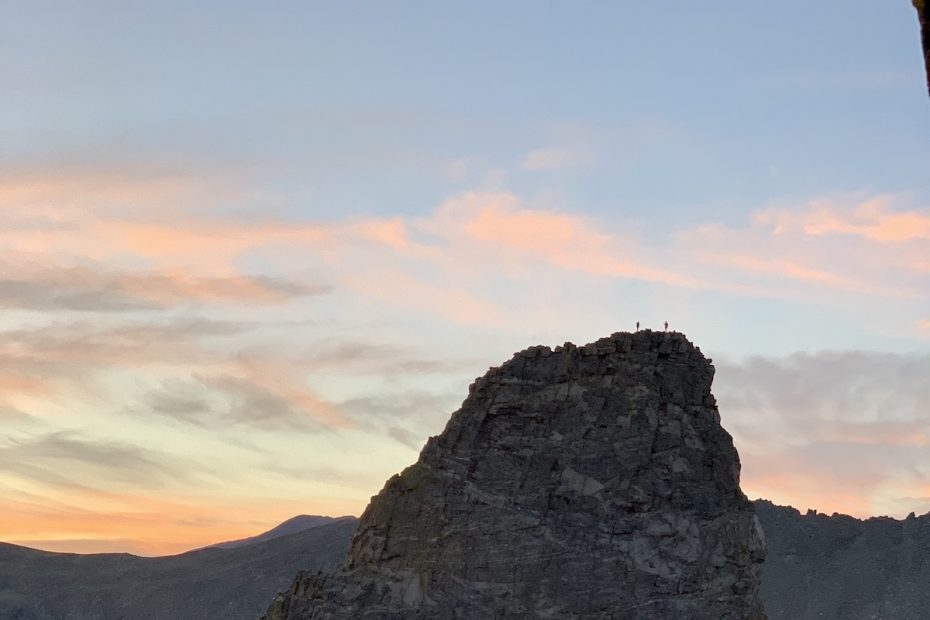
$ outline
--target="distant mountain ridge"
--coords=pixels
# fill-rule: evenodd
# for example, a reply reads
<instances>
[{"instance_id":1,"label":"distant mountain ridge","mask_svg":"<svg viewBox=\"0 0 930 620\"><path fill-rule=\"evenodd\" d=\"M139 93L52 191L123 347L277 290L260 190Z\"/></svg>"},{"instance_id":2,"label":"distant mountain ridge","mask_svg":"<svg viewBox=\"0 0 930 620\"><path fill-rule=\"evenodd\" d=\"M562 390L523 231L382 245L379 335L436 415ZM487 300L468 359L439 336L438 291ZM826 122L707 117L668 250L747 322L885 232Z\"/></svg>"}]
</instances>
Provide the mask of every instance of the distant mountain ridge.
<instances>
[{"instance_id":1,"label":"distant mountain ridge","mask_svg":"<svg viewBox=\"0 0 930 620\"><path fill-rule=\"evenodd\" d=\"M223 617L233 620L258 618L271 596L287 587L297 570L335 572L341 565L358 522L354 517L310 517L301 514L260 535L174 556L146 558L126 554L98 554L86 555L46 552L0 542L0 620L102 619L123 618L187 620ZM769 554L763 567L761 595L769 620L858 619L908 620L925 618L930 605L930 594L924 584L930 583L930 514L899 520L879 516L863 520L837 514L801 513L794 508L775 505L766 500L755 500L754 505L766 539ZM309 526L300 531L267 539L269 533L287 531L296 524Z\"/></svg>"},{"instance_id":2,"label":"distant mountain ridge","mask_svg":"<svg viewBox=\"0 0 930 620\"><path fill-rule=\"evenodd\" d=\"M323 525L346 519L354 520L356 517L348 516L336 517L313 515L298 515L287 520L267 531L255 536L213 544L203 548L218 548L225 549L236 548L266 541L283 536L290 535Z\"/></svg>"},{"instance_id":3,"label":"distant mountain ridge","mask_svg":"<svg viewBox=\"0 0 930 620\"><path fill-rule=\"evenodd\" d=\"M148 558L123 553L86 555L47 552L14 545L0 543L0 620L106 620L119 618L137 620L171 620L204 619L253 620L260 616L275 593L285 588L298 570L333 572L341 564L358 521L352 517L307 519L299 517L256 537L172 556ZM302 530L287 534L294 526L309 526Z\"/></svg>"},{"instance_id":4,"label":"distant mountain ridge","mask_svg":"<svg viewBox=\"0 0 930 620\"><path fill-rule=\"evenodd\" d=\"M761 595L770 620L809 620L832 619L855 620L914 620L930 618L930 513L920 516L911 515L901 520L885 517L874 517L864 520L841 514L825 515L810 510L804 515L794 508L778 506L764 500L756 500L754 506L766 538L768 556L763 568Z\"/></svg>"}]
</instances>

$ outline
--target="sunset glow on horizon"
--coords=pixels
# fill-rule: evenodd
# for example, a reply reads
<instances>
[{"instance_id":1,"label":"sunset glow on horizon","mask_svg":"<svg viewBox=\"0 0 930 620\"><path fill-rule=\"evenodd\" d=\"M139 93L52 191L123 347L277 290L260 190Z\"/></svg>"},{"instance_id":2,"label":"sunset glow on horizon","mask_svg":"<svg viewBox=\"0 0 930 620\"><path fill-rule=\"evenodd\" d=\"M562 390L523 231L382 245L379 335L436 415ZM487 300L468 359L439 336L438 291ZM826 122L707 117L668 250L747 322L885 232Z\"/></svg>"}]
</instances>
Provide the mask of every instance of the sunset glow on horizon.
<instances>
[{"instance_id":1,"label":"sunset glow on horizon","mask_svg":"<svg viewBox=\"0 0 930 620\"><path fill-rule=\"evenodd\" d=\"M911 7L818 7L792 1L779 6L699 7L591 6L583 12L518 2L504 7L327 7L285 2L277 11L244 3L9 6L0 29L0 76L7 88L0 110L0 540L48 550L162 555L256 534L298 514L358 515L388 477L414 461L426 437L439 433L475 378L530 344L584 343L635 326L682 331L715 362L714 392L743 464L742 487L750 498L860 516L930 512L930 119Z\"/></svg>"}]
</instances>

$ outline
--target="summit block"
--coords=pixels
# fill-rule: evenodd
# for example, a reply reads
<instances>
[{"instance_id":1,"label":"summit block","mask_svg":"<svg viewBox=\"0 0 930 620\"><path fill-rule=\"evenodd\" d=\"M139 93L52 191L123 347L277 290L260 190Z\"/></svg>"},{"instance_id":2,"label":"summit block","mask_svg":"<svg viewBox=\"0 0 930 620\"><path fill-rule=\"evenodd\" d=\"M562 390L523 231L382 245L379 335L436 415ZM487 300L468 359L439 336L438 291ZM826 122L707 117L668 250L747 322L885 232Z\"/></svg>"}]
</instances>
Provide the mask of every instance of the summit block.
<instances>
[{"instance_id":1,"label":"summit block","mask_svg":"<svg viewBox=\"0 0 930 620\"><path fill-rule=\"evenodd\" d=\"M267 620L356 618L375 619L427 618L764 619L758 592L765 545L752 506L739 488L739 459L729 434L723 429L711 388L714 368L682 334L642 331L616 334L584 346L530 347L472 383L468 396L441 434L428 440L417 463L391 478L362 515L342 572L335 575L300 574L268 610Z\"/></svg>"}]
</instances>

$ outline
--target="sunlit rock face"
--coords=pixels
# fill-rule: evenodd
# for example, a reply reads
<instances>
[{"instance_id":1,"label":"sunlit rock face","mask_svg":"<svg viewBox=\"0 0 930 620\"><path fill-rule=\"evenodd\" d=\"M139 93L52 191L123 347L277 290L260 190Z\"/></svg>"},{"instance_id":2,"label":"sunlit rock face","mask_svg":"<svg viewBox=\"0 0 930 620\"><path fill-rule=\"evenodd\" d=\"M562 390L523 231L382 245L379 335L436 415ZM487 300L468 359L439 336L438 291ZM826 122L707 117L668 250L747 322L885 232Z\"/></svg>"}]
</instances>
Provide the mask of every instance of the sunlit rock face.
<instances>
[{"instance_id":1,"label":"sunlit rock face","mask_svg":"<svg viewBox=\"0 0 930 620\"><path fill-rule=\"evenodd\" d=\"M363 514L342 572L332 576L299 574L289 591L279 596L268 611L267 619L394 618L765 618L758 594L765 546L751 504L739 489L739 461L729 434L723 429L711 389L714 367L682 334L645 331L616 334L585 346L531 347L474 382L460 410L454 413L443 433L428 440L417 463L391 478Z\"/></svg>"}]
</instances>

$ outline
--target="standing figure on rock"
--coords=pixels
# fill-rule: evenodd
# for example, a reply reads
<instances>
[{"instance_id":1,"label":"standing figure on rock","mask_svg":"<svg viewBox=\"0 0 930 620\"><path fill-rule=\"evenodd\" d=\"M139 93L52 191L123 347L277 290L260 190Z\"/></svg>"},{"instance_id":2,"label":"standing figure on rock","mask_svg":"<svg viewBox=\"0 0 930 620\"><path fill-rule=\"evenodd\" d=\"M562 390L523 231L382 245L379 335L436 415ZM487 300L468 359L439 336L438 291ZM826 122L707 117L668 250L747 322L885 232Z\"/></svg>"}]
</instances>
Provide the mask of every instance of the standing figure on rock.
<instances>
[{"instance_id":1,"label":"standing figure on rock","mask_svg":"<svg viewBox=\"0 0 930 620\"><path fill-rule=\"evenodd\" d=\"M636 323L636 331L638 332L640 328L640 323L638 320Z\"/></svg>"},{"instance_id":2,"label":"standing figure on rock","mask_svg":"<svg viewBox=\"0 0 930 620\"><path fill-rule=\"evenodd\" d=\"M666 332L668 331L668 325L669 325L668 321L665 321L664 323L664 327Z\"/></svg>"}]
</instances>

